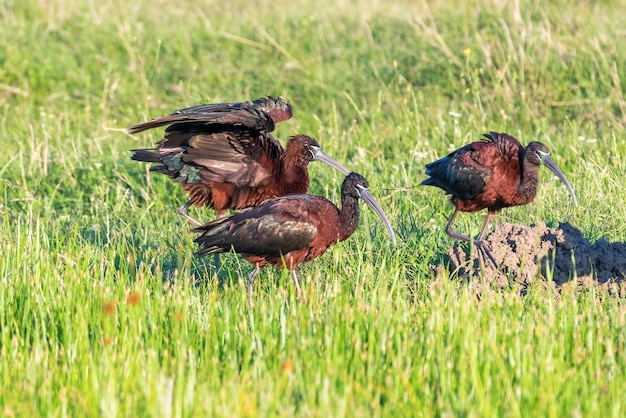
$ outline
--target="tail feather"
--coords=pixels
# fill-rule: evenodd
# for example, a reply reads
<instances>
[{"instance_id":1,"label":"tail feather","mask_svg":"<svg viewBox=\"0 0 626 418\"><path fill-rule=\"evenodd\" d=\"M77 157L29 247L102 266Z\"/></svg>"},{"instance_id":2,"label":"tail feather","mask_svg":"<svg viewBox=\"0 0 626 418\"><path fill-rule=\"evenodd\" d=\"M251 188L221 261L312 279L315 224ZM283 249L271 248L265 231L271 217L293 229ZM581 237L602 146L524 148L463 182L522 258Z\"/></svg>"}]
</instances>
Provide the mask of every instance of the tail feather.
<instances>
[{"instance_id":1,"label":"tail feather","mask_svg":"<svg viewBox=\"0 0 626 418\"><path fill-rule=\"evenodd\" d=\"M208 223L192 230L192 232L200 234L194 241L202 247L195 253L199 257L211 254L223 253L230 251L232 246L231 243L227 242L225 234L228 234L230 227L230 218L223 218Z\"/></svg>"},{"instance_id":2,"label":"tail feather","mask_svg":"<svg viewBox=\"0 0 626 418\"><path fill-rule=\"evenodd\" d=\"M228 251L221 247L215 246L211 247L203 247L199 250L194 253L198 257L202 257L211 254L218 254L228 252Z\"/></svg>"},{"instance_id":3,"label":"tail feather","mask_svg":"<svg viewBox=\"0 0 626 418\"><path fill-rule=\"evenodd\" d=\"M131 160L153 163L160 163L159 156L155 149L136 149L131 151L133 151L133 155L131 156Z\"/></svg>"},{"instance_id":4,"label":"tail feather","mask_svg":"<svg viewBox=\"0 0 626 418\"><path fill-rule=\"evenodd\" d=\"M431 177L429 177L421 182L420 185L426 185L440 187L439 183L440 182L435 179Z\"/></svg>"}]
</instances>

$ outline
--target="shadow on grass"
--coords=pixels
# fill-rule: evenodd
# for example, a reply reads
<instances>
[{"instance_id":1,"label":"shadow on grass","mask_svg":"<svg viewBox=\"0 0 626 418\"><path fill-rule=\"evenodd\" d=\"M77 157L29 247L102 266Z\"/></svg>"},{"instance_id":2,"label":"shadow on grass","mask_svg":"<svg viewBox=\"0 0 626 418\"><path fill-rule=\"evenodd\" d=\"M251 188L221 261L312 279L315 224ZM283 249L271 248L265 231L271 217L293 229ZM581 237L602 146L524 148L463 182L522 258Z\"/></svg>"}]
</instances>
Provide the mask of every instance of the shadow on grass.
<instances>
[{"instance_id":1,"label":"shadow on grass","mask_svg":"<svg viewBox=\"0 0 626 418\"><path fill-rule=\"evenodd\" d=\"M234 288L245 287L248 276L254 268L246 259L232 252L202 257L195 256L196 247L193 241L195 234L186 231L186 224L181 224L181 232L161 231L152 228L141 231L140 228L129 228L116 224L109 226L102 224L98 227L82 228L79 234L86 245L97 247L97 251L103 254L104 268L113 270L116 280L122 280L126 283L132 284L146 274L158 277L165 283L180 285L181 281L186 281L192 286L199 288L215 288L218 292L226 291L231 292ZM258 274L256 282L262 281L264 285L277 288L285 283L291 283L288 273L276 269L272 266L267 266Z\"/></svg>"}]
</instances>

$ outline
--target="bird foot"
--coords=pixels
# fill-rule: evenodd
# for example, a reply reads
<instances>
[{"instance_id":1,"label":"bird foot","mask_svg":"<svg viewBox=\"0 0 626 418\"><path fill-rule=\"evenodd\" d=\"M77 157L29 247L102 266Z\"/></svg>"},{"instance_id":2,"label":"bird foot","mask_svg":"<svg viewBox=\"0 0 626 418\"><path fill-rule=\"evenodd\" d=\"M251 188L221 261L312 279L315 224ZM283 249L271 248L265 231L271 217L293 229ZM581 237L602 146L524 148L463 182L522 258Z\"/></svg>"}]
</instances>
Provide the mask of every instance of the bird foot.
<instances>
[{"instance_id":1,"label":"bird foot","mask_svg":"<svg viewBox=\"0 0 626 418\"><path fill-rule=\"evenodd\" d=\"M498 270L499 266L496 260L487 244L484 240L475 240L474 243L480 255L480 259L482 263L486 264L491 263L496 270Z\"/></svg>"},{"instance_id":2,"label":"bird foot","mask_svg":"<svg viewBox=\"0 0 626 418\"><path fill-rule=\"evenodd\" d=\"M256 277L259 271L259 266L257 265L253 271L248 275L247 284L248 304L250 311L253 307L253 302L252 298L253 290L253 285Z\"/></svg>"},{"instance_id":3,"label":"bird foot","mask_svg":"<svg viewBox=\"0 0 626 418\"><path fill-rule=\"evenodd\" d=\"M291 270L291 275L296 291L297 298L302 301L306 301L306 299L303 292L302 291L300 286L296 275L295 270Z\"/></svg>"},{"instance_id":4,"label":"bird foot","mask_svg":"<svg viewBox=\"0 0 626 418\"><path fill-rule=\"evenodd\" d=\"M197 227L201 227L203 224L188 215L187 210L188 208L191 204L191 202L188 202L176 210L178 211L177 212L180 217Z\"/></svg>"},{"instance_id":5,"label":"bird foot","mask_svg":"<svg viewBox=\"0 0 626 418\"><path fill-rule=\"evenodd\" d=\"M204 225L200 222L191 217L185 213L178 212L179 215L185 220L193 225L197 227L200 227Z\"/></svg>"}]
</instances>

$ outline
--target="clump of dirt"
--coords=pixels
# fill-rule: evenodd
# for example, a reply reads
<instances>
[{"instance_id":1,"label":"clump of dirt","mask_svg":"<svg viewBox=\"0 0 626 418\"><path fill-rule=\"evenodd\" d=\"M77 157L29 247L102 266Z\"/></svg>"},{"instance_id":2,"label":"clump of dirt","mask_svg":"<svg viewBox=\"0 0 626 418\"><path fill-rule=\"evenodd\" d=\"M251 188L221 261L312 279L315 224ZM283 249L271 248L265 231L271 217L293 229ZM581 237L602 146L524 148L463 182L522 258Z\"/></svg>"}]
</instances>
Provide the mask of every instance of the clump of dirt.
<instances>
[{"instance_id":1,"label":"clump of dirt","mask_svg":"<svg viewBox=\"0 0 626 418\"><path fill-rule=\"evenodd\" d=\"M476 249L472 258L468 258L467 252L470 246L465 243L456 243L448 252L451 271L456 271L461 276L480 276L499 286L507 286L513 280L524 286L529 284L541 277L546 278L550 277L557 286L576 280L585 283L594 282L600 284L617 284L620 288L626 277L626 243L620 242L611 243L603 238L592 244L579 230L568 223L561 223L558 228L547 227L545 223L528 226L517 224L501 223L487 238L487 242L499 264L498 268L487 262L481 266Z\"/></svg>"}]
</instances>

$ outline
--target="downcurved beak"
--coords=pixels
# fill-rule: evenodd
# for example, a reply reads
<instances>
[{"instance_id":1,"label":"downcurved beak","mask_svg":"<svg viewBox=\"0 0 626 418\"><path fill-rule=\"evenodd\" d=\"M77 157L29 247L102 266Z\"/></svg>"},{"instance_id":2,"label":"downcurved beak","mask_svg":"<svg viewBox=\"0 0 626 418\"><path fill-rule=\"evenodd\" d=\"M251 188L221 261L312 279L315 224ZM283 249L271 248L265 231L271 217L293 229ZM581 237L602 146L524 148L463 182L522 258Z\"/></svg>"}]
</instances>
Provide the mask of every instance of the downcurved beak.
<instances>
[{"instance_id":1,"label":"downcurved beak","mask_svg":"<svg viewBox=\"0 0 626 418\"><path fill-rule=\"evenodd\" d=\"M545 153L539 153L541 160L546 167L551 171L561 180L568 190L572 197L574 201L574 205L578 207L578 202L575 194L570 184L562 172L551 158L549 154Z\"/></svg>"},{"instance_id":2,"label":"downcurved beak","mask_svg":"<svg viewBox=\"0 0 626 418\"><path fill-rule=\"evenodd\" d=\"M356 187L359 193L361 198L371 207L382 220L385 225L391 236L392 242L395 247L396 244L396 238L390 222L387 217L378 203L367 188L363 187Z\"/></svg>"},{"instance_id":3,"label":"downcurved beak","mask_svg":"<svg viewBox=\"0 0 626 418\"><path fill-rule=\"evenodd\" d=\"M334 168L342 173L347 176L351 172L331 157L325 153L318 147L310 147L313 160L317 160L322 162Z\"/></svg>"}]
</instances>

